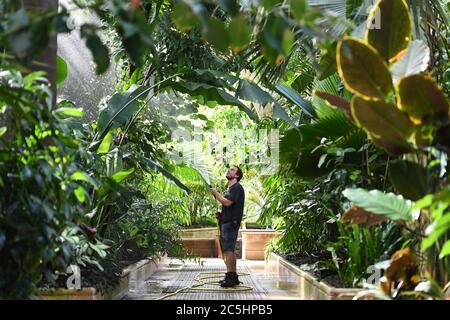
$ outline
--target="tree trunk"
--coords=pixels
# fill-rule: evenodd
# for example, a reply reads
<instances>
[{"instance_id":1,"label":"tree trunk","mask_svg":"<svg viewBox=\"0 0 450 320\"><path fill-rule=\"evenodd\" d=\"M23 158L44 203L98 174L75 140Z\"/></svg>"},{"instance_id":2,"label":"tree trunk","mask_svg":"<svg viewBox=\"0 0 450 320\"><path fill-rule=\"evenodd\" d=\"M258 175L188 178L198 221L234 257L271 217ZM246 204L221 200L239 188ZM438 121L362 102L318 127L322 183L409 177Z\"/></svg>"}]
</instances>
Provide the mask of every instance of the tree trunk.
<instances>
[{"instance_id":1,"label":"tree trunk","mask_svg":"<svg viewBox=\"0 0 450 320\"><path fill-rule=\"evenodd\" d=\"M57 34L53 30L49 37L49 41L47 49L41 56L37 57L35 61L29 66L32 70L37 71L44 71L47 73L47 77L50 83L51 90L53 95L53 106L56 102L57 89L56 86L56 68L57 46ZM53 8L54 10L58 10L58 0L23 0L24 5L25 9L29 10L30 9L35 10Z\"/></svg>"}]
</instances>

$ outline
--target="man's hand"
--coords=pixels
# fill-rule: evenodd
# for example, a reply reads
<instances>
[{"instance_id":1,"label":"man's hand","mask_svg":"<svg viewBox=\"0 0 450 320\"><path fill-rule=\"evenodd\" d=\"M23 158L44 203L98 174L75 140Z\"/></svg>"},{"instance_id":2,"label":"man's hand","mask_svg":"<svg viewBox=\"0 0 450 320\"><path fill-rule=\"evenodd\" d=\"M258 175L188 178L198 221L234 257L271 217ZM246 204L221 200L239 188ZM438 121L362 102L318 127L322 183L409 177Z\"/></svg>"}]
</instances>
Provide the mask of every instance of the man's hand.
<instances>
[{"instance_id":1,"label":"man's hand","mask_svg":"<svg viewBox=\"0 0 450 320\"><path fill-rule=\"evenodd\" d=\"M216 198L217 198L219 194L214 188L210 188L210 191L212 195Z\"/></svg>"},{"instance_id":2,"label":"man's hand","mask_svg":"<svg viewBox=\"0 0 450 320\"><path fill-rule=\"evenodd\" d=\"M215 213L215 216L217 220L220 220L221 214L221 212L219 211Z\"/></svg>"}]
</instances>

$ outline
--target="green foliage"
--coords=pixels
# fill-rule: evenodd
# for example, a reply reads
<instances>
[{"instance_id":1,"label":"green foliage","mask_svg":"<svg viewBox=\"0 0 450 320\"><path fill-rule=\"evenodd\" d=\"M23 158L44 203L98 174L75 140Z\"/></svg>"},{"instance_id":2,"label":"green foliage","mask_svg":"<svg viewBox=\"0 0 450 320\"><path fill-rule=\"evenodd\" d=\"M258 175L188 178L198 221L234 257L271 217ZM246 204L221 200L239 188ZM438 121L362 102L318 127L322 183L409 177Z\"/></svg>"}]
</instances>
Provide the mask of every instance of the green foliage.
<instances>
[{"instance_id":1,"label":"green foliage","mask_svg":"<svg viewBox=\"0 0 450 320\"><path fill-rule=\"evenodd\" d=\"M2 198L0 205L0 285L0 298L27 298L36 293L36 284L43 275L51 281L53 270L64 267L71 257L71 246L59 238L63 230L78 220L83 212L83 208L76 194L77 190L82 190L86 183L72 178L79 167L75 160L75 154L78 143L71 135L69 126L61 117L61 113L51 109L51 95L48 88L38 83L44 80L41 73L32 73L25 77L15 72L2 73L0 92L1 120L7 130L0 139L0 191Z\"/></svg>"},{"instance_id":2,"label":"green foliage","mask_svg":"<svg viewBox=\"0 0 450 320\"><path fill-rule=\"evenodd\" d=\"M334 265L339 274L340 278L342 282L353 287L361 287L366 279L371 276L374 270L373 268L377 262L385 260L389 257L405 243L406 239L401 233L400 228L392 222L377 226L370 229L366 227L358 225L353 225L347 229L342 223L338 222L339 232L339 238L337 242L330 243L328 249L332 254Z\"/></svg>"},{"instance_id":3,"label":"green foliage","mask_svg":"<svg viewBox=\"0 0 450 320\"><path fill-rule=\"evenodd\" d=\"M391 1L379 1L373 8L368 18L368 23L374 25L373 27L368 29L366 33L366 41L376 49L386 62L387 61L394 57L403 50L407 48L410 40L411 40L411 19L408 6L405 0L393 0Z\"/></svg>"},{"instance_id":4,"label":"green foliage","mask_svg":"<svg viewBox=\"0 0 450 320\"><path fill-rule=\"evenodd\" d=\"M57 56L56 66L57 76L56 82L58 87L64 82L67 77L68 73L68 69L67 64L64 59L59 56Z\"/></svg>"}]
</instances>

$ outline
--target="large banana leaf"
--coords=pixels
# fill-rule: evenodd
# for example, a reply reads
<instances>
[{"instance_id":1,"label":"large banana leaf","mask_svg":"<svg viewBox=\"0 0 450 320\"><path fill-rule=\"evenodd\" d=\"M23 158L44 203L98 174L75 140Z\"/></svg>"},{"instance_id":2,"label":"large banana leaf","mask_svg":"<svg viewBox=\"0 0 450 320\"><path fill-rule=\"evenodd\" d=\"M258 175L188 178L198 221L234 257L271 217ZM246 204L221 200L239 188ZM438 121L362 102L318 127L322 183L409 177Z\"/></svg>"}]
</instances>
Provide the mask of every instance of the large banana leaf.
<instances>
[{"instance_id":1,"label":"large banana leaf","mask_svg":"<svg viewBox=\"0 0 450 320\"><path fill-rule=\"evenodd\" d=\"M190 95L197 98L200 102L209 106L213 106L217 104L222 105L228 105L237 106L241 110L245 112L250 118L256 121L259 121L258 116L251 111L247 106L238 99L230 94L225 89L215 86L209 84L201 83L179 79L180 80L174 81L166 82L164 86L173 90Z\"/></svg>"},{"instance_id":2,"label":"large banana leaf","mask_svg":"<svg viewBox=\"0 0 450 320\"><path fill-rule=\"evenodd\" d=\"M295 105L300 107L306 114L312 118L316 118L317 116L315 111L313 107L310 102L304 99L295 91L291 88L279 83L274 86L275 91L282 96Z\"/></svg>"},{"instance_id":3,"label":"large banana leaf","mask_svg":"<svg viewBox=\"0 0 450 320\"><path fill-rule=\"evenodd\" d=\"M163 174L169 180L174 182L177 186L183 190L188 194L190 193L190 189L184 184L176 177L170 172L151 159L148 158L143 156L139 156L138 158L141 165L148 171L152 170L157 171Z\"/></svg>"},{"instance_id":4,"label":"large banana leaf","mask_svg":"<svg viewBox=\"0 0 450 320\"><path fill-rule=\"evenodd\" d=\"M105 107L100 110L100 114L98 120L98 139L102 139L110 129L119 127L123 125L139 110L141 103L139 100L144 100L146 94L149 90L149 88L144 86L133 85L130 89L124 92L120 92L113 95L107 102Z\"/></svg>"},{"instance_id":5,"label":"large banana leaf","mask_svg":"<svg viewBox=\"0 0 450 320\"><path fill-rule=\"evenodd\" d=\"M264 107L272 103L273 107L273 113L274 117L284 120L292 124L292 120L286 112L280 105L268 92L264 91L261 87L250 81L243 79L239 80L239 85L236 91L236 95L241 99L246 100L257 103L263 107Z\"/></svg>"}]
</instances>

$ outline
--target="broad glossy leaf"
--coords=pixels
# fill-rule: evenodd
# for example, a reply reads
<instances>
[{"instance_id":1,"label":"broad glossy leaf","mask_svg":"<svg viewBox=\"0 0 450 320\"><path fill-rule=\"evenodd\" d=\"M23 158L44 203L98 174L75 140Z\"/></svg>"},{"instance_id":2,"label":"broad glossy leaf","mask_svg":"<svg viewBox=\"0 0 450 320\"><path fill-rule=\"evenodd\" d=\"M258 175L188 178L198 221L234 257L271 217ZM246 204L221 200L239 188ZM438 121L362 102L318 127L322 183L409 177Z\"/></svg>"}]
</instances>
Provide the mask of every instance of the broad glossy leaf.
<instances>
[{"instance_id":1,"label":"broad glossy leaf","mask_svg":"<svg viewBox=\"0 0 450 320\"><path fill-rule=\"evenodd\" d=\"M122 126L138 111L141 104L139 100L144 100L149 89L149 87L133 85L130 89L124 92L120 92L113 95L107 102L105 107L101 109L98 121L98 132L100 139L104 136L108 130Z\"/></svg>"},{"instance_id":2,"label":"broad glossy leaf","mask_svg":"<svg viewBox=\"0 0 450 320\"><path fill-rule=\"evenodd\" d=\"M2 137L7 131L7 127L0 127L0 137Z\"/></svg>"},{"instance_id":3,"label":"broad glossy leaf","mask_svg":"<svg viewBox=\"0 0 450 320\"><path fill-rule=\"evenodd\" d=\"M222 105L231 105L236 106L247 114L252 120L258 121L258 117L246 106L243 103L223 89L218 87L202 83L190 82L182 80L177 80L179 81L166 82L164 86L173 90L188 94L194 97L200 96L203 103L207 104L210 102L216 103Z\"/></svg>"},{"instance_id":4,"label":"broad glossy leaf","mask_svg":"<svg viewBox=\"0 0 450 320\"><path fill-rule=\"evenodd\" d=\"M402 160L399 160L389 163L389 173L390 179L395 189L406 198L415 201L422 198L431 191L430 188L431 182L428 176L427 170L418 164L410 161Z\"/></svg>"},{"instance_id":5,"label":"broad glossy leaf","mask_svg":"<svg viewBox=\"0 0 450 320\"><path fill-rule=\"evenodd\" d=\"M289 101L295 105L299 106L306 114L313 118L317 117L316 113L313 107L310 102L302 98L296 91L289 87L279 83L274 86L275 91L281 95Z\"/></svg>"},{"instance_id":6,"label":"broad glossy leaf","mask_svg":"<svg viewBox=\"0 0 450 320\"><path fill-rule=\"evenodd\" d=\"M337 52L337 57L338 71L348 90L357 95L372 99L382 100L392 91L393 87L391 75L387 65L374 49L361 41L353 38L346 38L338 43Z\"/></svg>"},{"instance_id":7,"label":"broad glossy leaf","mask_svg":"<svg viewBox=\"0 0 450 320\"><path fill-rule=\"evenodd\" d=\"M81 28L81 36L86 39L86 45L90 50L93 56L94 61L96 64L96 73L101 74L105 72L108 68L110 63L109 50L107 46L103 44L103 43L99 36L94 31L91 26L85 25Z\"/></svg>"},{"instance_id":8,"label":"broad glossy leaf","mask_svg":"<svg viewBox=\"0 0 450 320\"><path fill-rule=\"evenodd\" d=\"M336 51L337 47L337 43L335 41L329 48L325 49L322 50L317 72L318 72L318 80L323 80L337 72Z\"/></svg>"},{"instance_id":9,"label":"broad glossy leaf","mask_svg":"<svg viewBox=\"0 0 450 320\"><path fill-rule=\"evenodd\" d=\"M100 154L104 154L108 153L113 139L113 135L112 131L109 131L104 137L97 150L97 153Z\"/></svg>"},{"instance_id":10,"label":"broad glossy leaf","mask_svg":"<svg viewBox=\"0 0 450 320\"><path fill-rule=\"evenodd\" d=\"M425 71L428 67L430 59L430 50L424 41L420 40L415 40L410 43L404 56L398 61L394 63L391 67L391 71L394 83L397 83L401 78L420 73Z\"/></svg>"},{"instance_id":11,"label":"broad glossy leaf","mask_svg":"<svg viewBox=\"0 0 450 320\"><path fill-rule=\"evenodd\" d=\"M356 189L348 189L344 190L343 195L351 201L357 206L364 209L369 212L380 215L382 215L392 220L410 221L414 219L411 210L413 203L409 200L404 199L402 196L391 193L386 194L378 190L369 191L361 188Z\"/></svg>"},{"instance_id":12,"label":"broad glossy leaf","mask_svg":"<svg viewBox=\"0 0 450 320\"><path fill-rule=\"evenodd\" d=\"M175 185L176 185L183 190L188 194L190 193L190 189L171 173L167 170L151 159L141 156L139 156L139 160L146 170L153 170L158 171L161 173L168 179L175 183Z\"/></svg>"},{"instance_id":13,"label":"broad glossy leaf","mask_svg":"<svg viewBox=\"0 0 450 320\"><path fill-rule=\"evenodd\" d=\"M442 89L433 79L423 74L418 74L403 78L399 81L398 88L398 107L409 115L412 120L416 123L420 123L427 118L437 116L447 117L449 109L449 102Z\"/></svg>"},{"instance_id":14,"label":"broad glossy leaf","mask_svg":"<svg viewBox=\"0 0 450 320\"><path fill-rule=\"evenodd\" d=\"M444 244L442 248L440 253L439 258L442 259L447 256L450 255L450 240L447 240Z\"/></svg>"},{"instance_id":15,"label":"broad glossy leaf","mask_svg":"<svg viewBox=\"0 0 450 320\"><path fill-rule=\"evenodd\" d=\"M193 27L199 23L199 21L196 15L190 6L182 1L177 1L173 6L172 19L175 24L177 28L184 32L189 31Z\"/></svg>"},{"instance_id":16,"label":"broad glossy leaf","mask_svg":"<svg viewBox=\"0 0 450 320\"><path fill-rule=\"evenodd\" d=\"M450 229L450 213L447 212L447 213L443 215L437 219L428 227L426 231L428 235L422 242L421 246L422 250L426 250L432 246L438 239L447 233Z\"/></svg>"},{"instance_id":17,"label":"broad glossy leaf","mask_svg":"<svg viewBox=\"0 0 450 320\"><path fill-rule=\"evenodd\" d=\"M397 251L392 255L391 259L390 264L385 270L385 275L387 279L394 282L398 281L402 281L410 283L417 284L420 282L420 276L418 273L419 269L417 263L417 261L411 249L408 247Z\"/></svg>"},{"instance_id":18,"label":"broad glossy leaf","mask_svg":"<svg viewBox=\"0 0 450 320\"><path fill-rule=\"evenodd\" d=\"M81 186L78 186L74 191L74 193L79 202L84 202L86 198L86 193L85 189Z\"/></svg>"},{"instance_id":19,"label":"broad glossy leaf","mask_svg":"<svg viewBox=\"0 0 450 320\"><path fill-rule=\"evenodd\" d=\"M68 116L75 117L83 117L84 115L82 108L64 107L63 107L55 110L55 112L63 114Z\"/></svg>"},{"instance_id":20,"label":"broad glossy leaf","mask_svg":"<svg viewBox=\"0 0 450 320\"><path fill-rule=\"evenodd\" d=\"M229 73L211 69L195 69L191 71L194 73L189 73L183 76L184 79L193 81L194 82L199 82L209 84L214 86L226 88L230 90L235 90L235 84L239 82L239 77L233 75Z\"/></svg>"},{"instance_id":21,"label":"broad glossy leaf","mask_svg":"<svg viewBox=\"0 0 450 320\"><path fill-rule=\"evenodd\" d=\"M230 43L229 36L227 32L226 26L224 22L214 18L208 18L207 23L203 27L202 33L205 40L209 42L214 48L223 53L224 53L228 50Z\"/></svg>"},{"instance_id":22,"label":"broad glossy leaf","mask_svg":"<svg viewBox=\"0 0 450 320\"><path fill-rule=\"evenodd\" d=\"M134 168L131 168L127 170L120 171L112 175L111 178L112 179L117 183L119 183L125 179L128 176L134 172Z\"/></svg>"},{"instance_id":23,"label":"broad glossy leaf","mask_svg":"<svg viewBox=\"0 0 450 320\"><path fill-rule=\"evenodd\" d=\"M86 182L90 184L96 189L98 188L98 185L96 181L90 176L86 173L80 170L78 170L71 175L71 179L75 181L82 181Z\"/></svg>"},{"instance_id":24,"label":"broad glossy leaf","mask_svg":"<svg viewBox=\"0 0 450 320\"><path fill-rule=\"evenodd\" d=\"M322 155L325 154L324 150L315 148L320 142L321 136L319 132L309 126L304 125L297 128L289 130L285 133L280 142L280 161L289 165L293 172L300 177L305 178L316 178L328 173L332 168L323 165L319 168L318 164Z\"/></svg>"},{"instance_id":25,"label":"broad glossy leaf","mask_svg":"<svg viewBox=\"0 0 450 320\"><path fill-rule=\"evenodd\" d=\"M409 12L408 6L404 0L379 0L371 12L368 19L368 29L366 33L366 39L367 43L374 47L385 61L388 61L399 53L407 48L411 38L411 18Z\"/></svg>"},{"instance_id":26,"label":"broad glossy leaf","mask_svg":"<svg viewBox=\"0 0 450 320\"><path fill-rule=\"evenodd\" d=\"M251 101L265 107L269 104L273 104L273 113L274 117L279 118L292 123L292 121L289 116L279 103L267 92L260 87L256 84L250 81L245 79L240 79L238 87L236 91L236 96L243 100Z\"/></svg>"},{"instance_id":27,"label":"broad glossy leaf","mask_svg":"<svg viewBox=\"0 0 450 320\"><path fill-rule=\"evenodd\" d=\"M341 219L344 224L364 224L369 228L373 226L383 222L387 220L387 217L381 215L377 215L369 212L361 208L356 206L352 206L351 208L346 211L343 215Z\"/></svg>"},{"instance_id":28,"label":"broad glossy leaf","mask_svg":"<svg viewBox=\"0 0 450 320\"><path fill-rule=\"evenodd\" d=\"M271 64L276 65L281 64L288 53L286 49L292 45L293 38L292 33L289 29L290 28L286 21L279 16L272 13L268 17L262 33L261 38L260 45L265 57Z\"/></svg>"},{"instance_id":29,"label":"broad glossy leaf","mask_svg":"<svg viewBox=\"0 0 450 320\"><path fill-rule=\"evenodd\" d=\"M315 95L326 101L329 105L340 109L347 113L352 120L354 118L353 117L351 113L351 103L347 100L344 98L324 91L316 90L315 89L314 94Z\"/></svg>"},{"instance_id":30,"label":"broad glossy leaf","mask_svg":"<svg viewBox=\"0 0 450 320\"><path fill-rule=\"evenodd\" d=\"M66 61L61 57L58 54L56 62L56 83L58 89L64 81L67 77L68 73L68 69Z\"/></svg>"},{"instance_id":31,"label":"broad glossy leaf","mask_svg":"<svg viewBox=\"0 0 450 320\"><path fill-rule=\"evenodd\" d=\"M351 111L356 123L366 131L374 142L392 154L402 154L412 150L407 140L413 132L413 124L404 113L399 110L392 104L381 101L368 101L358 97L354 96L352 100Z\"/></svg>"},{"instance_id":32,"label":"broad glossy leaf","mask_svg":"<svg viewBox=\"0 0 450 320\"><path fill-rule=\"evenodd\" d=\"M228 27L228 34L231 48L235 51L239 51L243 49L243 48L247 46L251 39L252 33L252 29L248 24L243 14L240 14L234 17L233 17Z\"/></svg>"}]
</instances>

